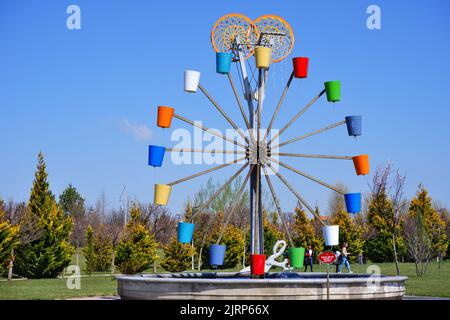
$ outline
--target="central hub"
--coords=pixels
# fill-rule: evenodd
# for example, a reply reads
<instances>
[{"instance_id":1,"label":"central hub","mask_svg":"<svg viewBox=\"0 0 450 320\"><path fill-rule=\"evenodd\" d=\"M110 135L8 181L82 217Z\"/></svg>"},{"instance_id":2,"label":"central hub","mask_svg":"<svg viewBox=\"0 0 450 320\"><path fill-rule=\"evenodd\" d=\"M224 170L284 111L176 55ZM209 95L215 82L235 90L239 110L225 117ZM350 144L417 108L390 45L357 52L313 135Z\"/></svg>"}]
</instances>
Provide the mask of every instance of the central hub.
<instances>
[{"instance_id":1,"label":"central hub","mask_svg":"<svg viewBox=\"0 0 450 320\"><path fill-rule=\"evenodd\" d=\"M265 164L269 161L266 159L270 156L269 151L265 142L260 142L255 145L256 144L250 144L247 148L247 157L250 163L253 164Z\"/></svg>"}]
</instances>

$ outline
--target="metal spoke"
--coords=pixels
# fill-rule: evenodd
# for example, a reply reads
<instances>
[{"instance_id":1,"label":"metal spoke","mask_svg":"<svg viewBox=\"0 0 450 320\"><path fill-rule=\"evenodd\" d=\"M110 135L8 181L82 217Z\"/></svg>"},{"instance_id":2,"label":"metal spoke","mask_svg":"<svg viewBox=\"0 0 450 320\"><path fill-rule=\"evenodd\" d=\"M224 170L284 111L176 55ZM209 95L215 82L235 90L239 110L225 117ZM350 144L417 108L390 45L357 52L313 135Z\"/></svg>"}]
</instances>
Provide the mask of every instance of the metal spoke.
<instances>
[{"instance_id":1,"label":"metal spoke","mask_svg":"<svg viewBox=\"0 0 450 320\"><path fill-rule=\"evenodd\" d=\"M231 150L214 150L216 149L210 150L199 149L181 148L166 148L165 151L170 152L184 152L203 153L209 153L228 154L245 154L246 152L247 151Z\"/></svg>"},{"instance_id":2,"label":"metal spoke","mask_svg":"<svg viewBox=\"0 0 450 320\"><path fill-rule=\"evenodd\" d=\"M248 143L248 139L244 134L242 131L234 122L225 112L209 94L201 84L199 83L198 87L216 108L221 114L230 124L247 143Z\"/></svg>"},{"instance_id":3,"label":"metal spoke","mask_svg":"<svg viewBox=\"0 0 450 320\"><path fill-rule=\"evenodd\" d=\"M271 153L271 156L285 156L292 157L311 158L331 159L346 160L352 160L352 156L345 156L329 155L309 154L288 153L287 153Z\"/></svg>"},{"instance_id":4,"label":"metal spoke","mask_svg":"<svg viewBox=\"0 0 450 320\"><path fill-rule=\"evenodd\" d=\"M262 140L263 141L265 141L270 130L271 130L273 123L275 120L286 95L292 81L294 77L294 72L293 70L288 81L283 92L281 97L275 110L273 114L269 124L265 132L265 134Z\"/></svg>"},{"instance_id":5,"label":"metal spoke","mask_svg":"<svg viewBox=\"0 0 450 320\"><path fill-rule=\"evenodd\" d=\"M277 197L270 178L266 169L265 166L262 166L266 180L268 184L271 194L279 215L282 221L283 226L286 232L291 247L295 247L288 227L287 226L286 222Z\"/></svg>"},{"instance_id":6,"label":"metal spoke","mask_svg":"<svg viewBox=\"0 0 450 320\"><path fill-rule=\"evenodd\" d=\"M219 236L216 242L216 244L220 244L220 240L221 240L226 229L230 221L236 207L239 203L241 200L241 198L246 187L247 187L247 183L254 168L254 166L253 165L247 174L237 194L236 198L232 204L227 216L225 222L220 231Z\"/></svg>"},{"instance_id":7,"label":"metal spoke","mask_svg":"<svg viewBox=\"0 0 450 320\"><path fill-rule=\"evenodd\" d=\"M270 163L267 165L288 188L301 203L309 210L311 214L319 220L322 225L325 225L325 223L321 220L319 215L313 210L311 206L309 206L306 202L300 195L289 183L280 173L275 171L272 167Z\"/></svg>"},{"instance_id":8,"label":"metal spoke","mask_svg":"<svg viewBox=\"0 0 450 320\"><path fill-rule=\"evenodd\" d=\"M243 166L234 174L209 198L207 202L202 205L191 217L192 222L196 215L200 213L211 204L224 189L237 178L242 171L249 165L249 162L248 162Z\"/></svg>"},{"instance_id":9,"label":"metal spoke","mask_svg":"<svg viewBox=\"0 0 450 320\"><path fill-rule=\"evenodd\" d=\"M345 194L343 191L338 188L334 186L320 180L308 174L297 169L274 158L270 158L270 160L278 164L291 171L311 180L328 188L340 194Z\"/></svg>"},{"instance_id":10,"label":"metal spoke","mask_svg":"<svg viewBox=\"0 0 450 320\"><path fill-rule=\"evenodd\" d=\"M279 136L291 125L304 113L305 113L307 109L315 103L326 91L324 88L319 94L315 97L301 110L282 128L279 132L272 137L271 138L267 144L269 145L272 140Z\"/></svg>"},{"instance_id":11,"label":"metal spoke","mask_svg":"<svg viewBox=\"0 0 450 320\"><path fill-rule=\"evenodd\" d=\"M183 117L175 113L174 112L174 117L180 120L190 124L204 131L214 135L222 139L239 146L245 149L247 147L246 146L237 141L233 140L227 136L223 136L221 133L214 130L208 128L193 121Z\"/></svg>"},{"instance_id":12,"label":"metal spoke","mask_svg":"<svg viewBox=\"0 0 450 320\"><path fill-rule=\"evenodd\" d=\"M247 116L245 112L241 101L239 97L239 95L236 89L234 82L232 78L231 73L228 73L228 78L233 91L235 97L238 104L244 121L246 126L249 133L250 139L251 141L255 146L256 142L253 134L253 130L251 129L249 121Z\"/></svg>"},{"instance_id":13,"label":"metal spoke","mask_svg":"<svg viewBox=\"0 0 450 320\"><path fill-rule=\"evenodd\" d=\"M205 174L212 172L231 165L239 162L245 159L245 157L241 157L243 158L236 159L230 162L223 164L217 166L203 171L197 173L181 179L168 183L166 184L170 186L171 186L187 181Z\"/></svg>"},{"instance_id":14,"label":"metal spoke","mask_svg":"<svg viewBox=\"0 0 450 320\"><path fill-rule=\"evenodd\" d=\"M341 125L345 124L347 122L344 120L339 122L338 122L328 126L322 128L307 134L303 135L299 137L294 138L281 143L279 145L272 147L272 151L273 150L282 146L284 146L300 140L302 140L309 137L322 132L332 129Z\"/></svg>"}]
</instances>

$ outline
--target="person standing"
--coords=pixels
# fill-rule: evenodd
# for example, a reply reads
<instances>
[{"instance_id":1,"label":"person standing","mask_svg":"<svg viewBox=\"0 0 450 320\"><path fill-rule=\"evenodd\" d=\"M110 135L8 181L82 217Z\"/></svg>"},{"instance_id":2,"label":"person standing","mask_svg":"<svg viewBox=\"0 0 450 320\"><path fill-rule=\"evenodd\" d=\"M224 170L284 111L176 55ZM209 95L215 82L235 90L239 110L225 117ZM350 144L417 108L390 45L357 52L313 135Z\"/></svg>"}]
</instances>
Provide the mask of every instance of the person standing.
<instances>
[{"instance_id":1,"label":"person standing","mask_svg":"<svg viewBox=\"0 0 450 320\"><path fill-rule=\"evenodd\" d=\"M313 252L312 247L310 244L309 246L305 253L305 267L304 272L308 271L307 270L308 264L310 267L311 272L313 272Z\"/></svg>"},{"instance_id":2,"label":"person standing","mask_svg":"<svg viewBox=\"0 0 450 320\"><path fill-rule=\"evenodd\" d=\"M348 257L350 253L347 250L348 245L345 241L341 246L340 262L339 266L338 273L341 273L344 265L345 265L348 270L349 273L353 273L351 270L349 261L349 257Z\"/></svg>"}]
</instances>

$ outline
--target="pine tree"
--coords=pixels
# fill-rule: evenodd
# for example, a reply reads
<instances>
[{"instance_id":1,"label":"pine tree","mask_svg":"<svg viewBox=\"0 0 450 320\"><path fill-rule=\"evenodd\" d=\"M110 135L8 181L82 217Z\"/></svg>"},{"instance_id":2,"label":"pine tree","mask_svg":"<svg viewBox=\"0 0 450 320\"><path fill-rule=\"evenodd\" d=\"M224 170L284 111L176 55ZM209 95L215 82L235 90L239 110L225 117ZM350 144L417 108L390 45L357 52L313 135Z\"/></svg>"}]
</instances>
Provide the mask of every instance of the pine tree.
<instances>
[{"instance_id":1,"label":"pine tree","mask_svg":"<svg viewBox=\"0 0 450 320\"><path fill-rule=\"evenodd\" d=\"M419 188L415 197L411 201L409 209L409 216L414 217L417 211L423 212L423 216L425 225L425 229L428 235L431 240L432 246L432 252L434 256L439 255L437 254L445 255L448 247L448 240L446 234L446 226L445 222L441 219L440 215L432 205L432 200L427 191L422 185L419 185Z\"/></svg>"},{"instance_id":2,"label":"pine tree","mask_svg":"<svg viewBox=\"0 0 450 320\"><path fill-rule=\"evenodd\" d=\"M295 208L294 224L292 228L293 230L293 241L295 246L298 247L308 248L310 244L313 248L316 255L318 253L323 250L324 243L323 239L316 236L316 233L311 221L307 216L300 204Z\"/></svg>"},{"instance_id":3,"label":"pine tree","mask_svg":"<svg viewBox=\"0 0 450 320\"><path fill-rule=\"evenodd\" d=\"M195 253L195 249L191 245L178 242L176 238L172 238L171 242L166 246L164 246L164 257L161 261L161 267L165 270L169 272L179 272L187 270L191 268L192 261L192 257Z\"/></svg>"},{"instance_id":4,"label":"pine tree","mask_svg":"<svg viewBox=\"0 0 450 320\"><path fill-rule=\"evenodd\" d=\"M29 278L52 278L57 276L71 261L74 250L72 246L68 242L72 226L72 219L65 216L63 211L57 204L53 195L49 189L49 184L47 178L46 166L44 161L43 154L40 152L38 156L38 163L28 205L28 214L37 219L37 226L40 230L40 236L32 241L17 247L16 256L15 271L20 275Z\"/></svg>"},{"instance_id":5,"label":"pine tree","mask_svg":"<svg viewBox=\"0 0 450 320\"><path fill-rule=\"evenodd\" d=\"M263 209L263 224L264 246L264 253L268 256L273 255L273 248L275 244L278 240L288 240L284 233L280 230L277 222L272 215L272 222L269 218L267 212ZM278 215L275 215L276 220Z\"/></svg>"},{"instance_id":6,"label":"pine tree","mask_svg":"<svg viewBox=\"0 0 450 320\"><path fill-rule=\"evenodd\" d=\"M135 205L131 208L130 212L131 220L126 226L125 235L119 243L117 247L116 260L115 258L116 265L121 272L125 274L133 274L141 272L151 267L153 262L157 258L156 253L158 243L154 240L154 236L146 229L144 224L141 219L141 212L139 207Z\"/></svg>"},{"instance_id":7,"label":"pine tree","mask_svg":"<svg viewBox=\"0 0 450 320\"><path fill-rule=\"evenodd\" d=\"M7 271L10 264L11 255L14 249L19 243L19 227L11 225L6 218L6 214L4 210L4 205L2 200L0 198L0 276L5 275Z\"/></svg>"}]
</instances>

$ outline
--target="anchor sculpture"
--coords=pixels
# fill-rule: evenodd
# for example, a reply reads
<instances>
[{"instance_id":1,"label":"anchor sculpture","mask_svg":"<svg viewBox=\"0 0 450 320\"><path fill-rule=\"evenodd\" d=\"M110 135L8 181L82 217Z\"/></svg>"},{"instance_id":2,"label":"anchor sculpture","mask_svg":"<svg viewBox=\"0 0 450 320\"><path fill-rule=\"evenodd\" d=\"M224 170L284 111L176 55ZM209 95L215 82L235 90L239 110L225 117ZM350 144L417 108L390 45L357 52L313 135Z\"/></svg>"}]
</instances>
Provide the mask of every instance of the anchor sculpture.
<instances>
[{"instance_id":1,"label":"anchor sculpture","mask_svg":"<svg viewBox=\"0 0 450 320\"><path fill-rule=\"evenodd\" d=\"M283 268L283 271L290 270L294 269L293 268L287 267L288 261L288 259L283 260L285 261L280 262L276 260L278 257L282 256L287 246L287 244L285 240L278 240L275 244L273 248L273 254L267 258L265 264L265 269L264 267L265 272L268 272L272 266L277 266ZM239 271L242 272L250 272L250 266L249 266Z\"/></svg>"}]
</instances>

